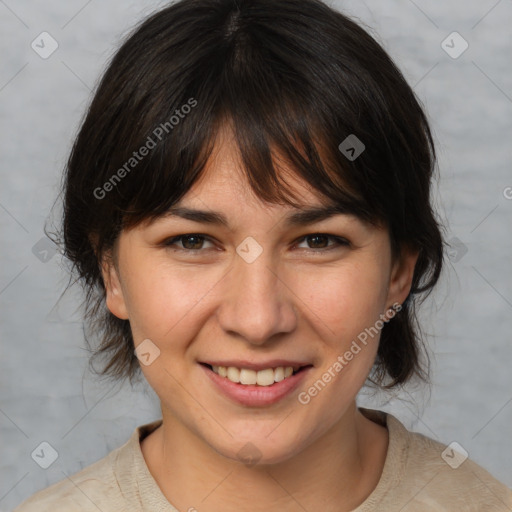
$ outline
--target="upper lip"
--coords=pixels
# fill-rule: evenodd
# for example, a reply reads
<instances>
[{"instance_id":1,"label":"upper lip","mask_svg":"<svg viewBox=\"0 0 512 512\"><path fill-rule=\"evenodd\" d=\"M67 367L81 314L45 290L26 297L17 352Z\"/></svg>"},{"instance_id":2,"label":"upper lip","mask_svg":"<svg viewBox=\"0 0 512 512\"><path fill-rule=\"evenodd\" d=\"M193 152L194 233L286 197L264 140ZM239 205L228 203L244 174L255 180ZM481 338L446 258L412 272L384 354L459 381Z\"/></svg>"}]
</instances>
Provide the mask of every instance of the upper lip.
<instances>
[{"instance_id":1,"label":"upper lip","mask_svg":"<svg viewBox=\"0 0 512 512\"><path fill-rule=\"evenodd\" d=\"M311 366L311 362L303 362L295 360L277 359L274 359L263 362L258 362L243 360L216 360L200 361L204 364L214 366L233 367L253 370L258 371L270 368L285 367L292 367L295 371L304 366Z\"/></svg>"}]
</instances>

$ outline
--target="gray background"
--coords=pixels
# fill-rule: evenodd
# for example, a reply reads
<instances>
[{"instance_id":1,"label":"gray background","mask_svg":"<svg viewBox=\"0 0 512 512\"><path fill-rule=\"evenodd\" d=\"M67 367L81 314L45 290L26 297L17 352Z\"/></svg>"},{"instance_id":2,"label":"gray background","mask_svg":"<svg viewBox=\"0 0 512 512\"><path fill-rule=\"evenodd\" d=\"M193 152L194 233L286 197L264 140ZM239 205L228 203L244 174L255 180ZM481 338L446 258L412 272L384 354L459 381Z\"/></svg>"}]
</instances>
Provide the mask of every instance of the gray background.
<instances>
[{"instance_id":1,"label":"gray background","mask_svg":"<svg viewBox=\"0 0 512 512\"><path fill-rule=\"evenodd\" d=\"M29 495L82 469L125 442L136 426L160 417L157 398L149 387L102 386L86 370L87 361L79 310L80 287L74 287L59 300L68 278L60 254L44 253L44 221L57 222L60 209L49 212L57 195L63 165L92 89L110 55L131 26L165 2L124 0L47 2L0 0L1 62L0 66L1 158L0 221L2 238L0 276L1 328L2 347L0 424L2 453L0 465L0 511L10 510ZM441 176L434 198L447 230L447 239L457 238L448 268L435 294L425 305L422 316L433 356L433 388L392 395L362 395L360 403L391 411L408 426L446 444L457 440L475 461L512 487L512 426L511 317L512 310L511 231L512 193L511 153L512 75L510 70L512 11L511 0L445 1L371 0L332 3L365 23L393 57L427 108L438 145ZM58 459L45 471L35 463L30 454L44 440L58 450ZM48 31L60 46L48 59L42 59L31 47L31 43L42 31ZM455 30L469 43L469 48L455 60L444 51L440 43ZM453 41L453 52L461 48L460 41Z\"/></svg>"}]
</instances>

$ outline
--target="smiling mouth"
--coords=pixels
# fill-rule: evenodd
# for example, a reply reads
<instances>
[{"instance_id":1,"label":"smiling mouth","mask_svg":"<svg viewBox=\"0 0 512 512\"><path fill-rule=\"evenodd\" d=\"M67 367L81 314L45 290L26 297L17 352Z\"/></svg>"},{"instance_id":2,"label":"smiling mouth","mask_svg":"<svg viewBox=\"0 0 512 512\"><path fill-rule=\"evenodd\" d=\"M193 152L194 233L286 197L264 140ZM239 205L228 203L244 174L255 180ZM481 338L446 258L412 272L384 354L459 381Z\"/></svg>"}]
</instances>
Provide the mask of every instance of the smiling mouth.
<instances>
[{"instance_id":1,"label":"smiling mouth","mask_svg":"<svg viewBox=\"0 0 512 512\"><path fill-rule=\"evenodd\" d=\"M257 371L255 370L230 366L215 366L205 363L200 363L218 375L234 383L244 385L255 385L265 387L271 386L276 383L280 382L312 366L308 365L296 367L288 366L281 366L274 368L269 368Z\"/></svg>"}]
</instances>

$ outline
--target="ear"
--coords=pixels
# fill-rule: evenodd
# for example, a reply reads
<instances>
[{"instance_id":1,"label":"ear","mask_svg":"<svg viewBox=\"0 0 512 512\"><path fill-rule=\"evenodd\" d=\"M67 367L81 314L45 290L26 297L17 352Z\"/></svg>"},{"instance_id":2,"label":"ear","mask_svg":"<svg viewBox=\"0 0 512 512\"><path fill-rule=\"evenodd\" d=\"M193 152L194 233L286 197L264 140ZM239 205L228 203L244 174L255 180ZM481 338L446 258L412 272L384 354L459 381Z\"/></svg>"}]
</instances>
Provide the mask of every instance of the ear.
<instances>
[{"instance_id":1,"label":"ear","mask_svg":"<svg viewBox=\"0 0 512 512\"><path fill-rule=\"evenodd\" d=\"M106 291L106 304L111 313L117 317L125 320L129 318L126 303L121 284L118 270L113 260L112 254L109 254L104 257L101 266L101 270Z\"/></svg>"},{"instance_id":2,"label":"ear","mask_svg":"<svg viewBox=\"0 0 512 512\"><path fill-rule=\"evenodd\" d=\"M394 303L403 304L409 294L411 288L415 267L419 254L418 250L407 247L402 247L400 255L394 262L391 272L387 301L388 308Z\"/></svg>"}]
</instances>

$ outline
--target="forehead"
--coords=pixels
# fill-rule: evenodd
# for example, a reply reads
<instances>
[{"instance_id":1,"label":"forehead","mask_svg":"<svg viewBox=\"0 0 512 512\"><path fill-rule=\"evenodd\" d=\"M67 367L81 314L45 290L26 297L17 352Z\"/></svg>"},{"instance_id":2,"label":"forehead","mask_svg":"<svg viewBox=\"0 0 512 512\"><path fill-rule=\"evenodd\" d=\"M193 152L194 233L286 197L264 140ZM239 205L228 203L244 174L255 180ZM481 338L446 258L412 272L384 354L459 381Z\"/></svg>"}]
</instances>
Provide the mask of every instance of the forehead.
<instances>
[{"instance_id":1,"label":"forehead","mask_svg":"<svg viewBox=\"0 0 512 512\"><path fill-rule=\"evenodd\" d=\"M207 201L226 208L235 209L236 205L249 206L256 206L288 210L293 208L289 205L276 207L267 203L263 204L249 184L246 174L243 169L243 164L233 132L227 127L223 127L218 133L212 153L202 172L201 176L184 196L180 204L200 201ZM295 173L292 168L279 153L274 153L273 158L274 165L280 177L292 190L300 205L308 206L325 204L326 200L302 178Z\"/></svg>"},{"instance_id":2,"label":"forehead","mask_svg":"<svg viewBox=\"0 0 512 512\"><path fill-rule=\"evenodd\" d=\"M335 200L323 195L303 178L278 151L272 151L272 162L280 184L284 182L286 190L291 192L292 198L286 192L287 199L291 199L292 205L281 199L270 202L264 201L254 190L248 180L237 142L230 125L222 125L216 135L212 151L198 178L180 200L163 213L146 224L151 224L159 219L184 219L205 224L222 226L234 231L243 225L251 225L255 228L260 225L275 225L279 223L289 227L304 227L333 217L342 215L366 228L375 227L371 221L363 216L353 200L339 197ZM260 168L258 172L266 172Z\"/></svg>"},{"instance_id":3,"label":"forehead","mask_svg":"<svg viewBox=\"0 0 512 512\"><path fill-rule=\"evenodd\" d=\"M294 194L299 200L297 205L266 203L256 196L249 184L245 174L241 172L240 161L235 148L226 145L219 150L209 163L200 179L179 202L159 218L179 218L200 223L225 227L231 230L244 223L249 223L257 227L266 217L274 226L280 222L289 227L303 227L338 216L343 215L367 227L367 222L355 215L350 205L323 199L310 188L303 180L287 170L287 184L291 186Z\"/></svg>"}]
</instances>

